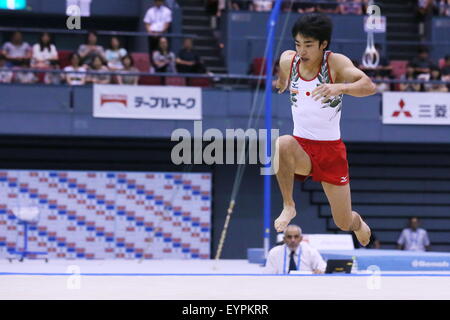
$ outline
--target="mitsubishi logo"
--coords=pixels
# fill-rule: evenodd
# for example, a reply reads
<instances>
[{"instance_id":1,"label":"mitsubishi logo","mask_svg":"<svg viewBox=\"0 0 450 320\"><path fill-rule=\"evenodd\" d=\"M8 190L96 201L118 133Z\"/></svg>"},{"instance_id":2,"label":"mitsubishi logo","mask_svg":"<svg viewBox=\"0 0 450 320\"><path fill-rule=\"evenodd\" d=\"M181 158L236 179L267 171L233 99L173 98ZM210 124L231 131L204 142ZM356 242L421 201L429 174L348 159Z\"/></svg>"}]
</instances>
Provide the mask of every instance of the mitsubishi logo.
<instances>
[{"instance_id":1,"label":"mitsubishi logo","mask_svg":"<svg viewBox=\"0 0 450 320\"><path fill-rule=\"evenodd\" d=\"M409 111L403 110L405 103L403 99L401 99L399 103L400 109L401 110L393 112L392 117L397 117L402 113L407 117L412 117L411 113Z\"/></svg>"}]
</instances>

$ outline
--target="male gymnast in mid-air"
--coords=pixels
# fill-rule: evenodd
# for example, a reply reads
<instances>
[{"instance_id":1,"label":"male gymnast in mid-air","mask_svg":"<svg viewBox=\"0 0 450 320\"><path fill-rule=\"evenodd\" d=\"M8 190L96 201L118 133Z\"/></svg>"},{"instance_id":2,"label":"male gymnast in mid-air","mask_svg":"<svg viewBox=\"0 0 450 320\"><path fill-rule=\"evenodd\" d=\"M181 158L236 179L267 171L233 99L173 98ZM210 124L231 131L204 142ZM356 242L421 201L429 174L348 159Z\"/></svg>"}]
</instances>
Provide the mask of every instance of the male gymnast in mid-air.
<instances>
[{"instance_id":1,"label":"male gymnast in mid-air","mask_svg":"<svg viewBox=\"0 0 450 320\"><path fill-rule=\"evenodd\" d=\"M293 196L294 178L304 182L310 175L313 181L321 182L322 186L330 205L334 222L341 230L354 232L359 242L365 247L370 241L371 230L358 213L352 210L347 157L345 143L341 140L340 121L344 94L359 97L366 97L376 93L376 86L365 73L356 67L346 55L328 51L332 32L332 22L328 16L314 13L301 16L292 28L292 35L295 41L296 50L287 50L282 53L279 64L280 73L276 86L280 94L289 89L294 128L293 134L279 137L276 144L278 166L277 177L283 200L283 210L273 225L278 232L283 232L289 223L297 215Z\"/></svg>"}]
</instances>

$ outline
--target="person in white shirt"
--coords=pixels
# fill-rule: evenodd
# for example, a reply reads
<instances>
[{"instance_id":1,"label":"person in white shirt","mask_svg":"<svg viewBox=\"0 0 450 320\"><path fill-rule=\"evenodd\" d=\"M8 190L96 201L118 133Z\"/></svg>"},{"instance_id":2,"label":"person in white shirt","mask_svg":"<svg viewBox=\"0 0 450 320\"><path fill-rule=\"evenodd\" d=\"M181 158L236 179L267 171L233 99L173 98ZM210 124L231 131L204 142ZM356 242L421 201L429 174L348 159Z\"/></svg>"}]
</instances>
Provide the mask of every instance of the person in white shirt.
<instances>
[{"instance_id":1,"label":"person in white shirt","mask_svg":"<svg viewBox=\"0 0 450 320\"><path fill-rule=\"evenodd\" d=\"M14 70L15 70L14 81L15 83L28 84L33 84L39 81L38 80L38 79L34 73L25 69L30 69L30 65L27 60L23 60L20 66L21 67L15 67Z\"/></svg>"},{"instance_id":2,"label":"person in white shirt","mask_svg":"<svg viewBox=\"0 0 450 320\"><path fill-rule=\"evenodd\" d=\"M34 68L49 68L51 63L58 60L58 54L57 50L55 46L52 42L52 37L48 32L44 32L40 37L40 41L33 46L32 50L32 54L31 67Z\"/></svg>"},{"instance_id":3,"label":"person in white shirt","mask_svg":"<svg viewBox=\"0 0 450 320\"><path fill-rule=\"evenodd\" d=\"M103 46L97 44L98 40L97 33L94 31L89 31L86 38L86 43L79 46L78 54L82 60L83 67L87 69L97 55L100 57L104 63L106 63L105 52Z\"/></svg>"},{"instance_id":4,"label":"person in white shirt","mask_svg":"<svg viewBox=\"0 0 450 320\"><path fill-rule=\"evenodd\" d=\"M32 55L32 51L30 45L26 42L23 41L23 37L21 32L15 31L11 37L11 41L4 44L2 48L3 53L5 56L9 67L21 65L23 61L29 61Z\"/></svg>"},{"instance_id":5,"label":"person in white shirt","mask_svg":"<svg viewBox=\"0 0 450 320\"><path fill-rule=\"evenodd\" d=\"M86 72L86 68L82 67L81 64L81 58L78 53L73 53L70 59L71 63L71 65L65 67L64 70L66 72L64 76L65 80L68 85L84 85L86 82L86 74L84 73L71 73L71 71L82 72Z\"/></svg>"},{"instance_id":6,"label":"person in white shirt","mask_svg":"<svg viewBox=\"0 0 450 320\"><path fill-rule=\"evenodd\" d=\"M269 11L272 9L273 1L274 0L253 0L253 1L250 6L250 7L252 11L263 12Z\"/></svg>"},{"instance_id":7,"label":"person in white shirt","mask_svg":"<svg viewBox=\"0 0 450 320\"><path fill-rule=\"evenodd\" d=\"M405 228L402 232L397 242L397 248L401 250L416 251L430 251L430 241L426 230L419 227L419 219L416 217L411 217L409 224L409 228Z\"/></svg>"},{"instance_id":8,"label":"person in white shirt","mask_svg":"<svg viewBox=\"0 0 450 320\"><path fill-rule=\"evenodd\" d=\"M6 59L4 55L0 53L0 83L11 83L13 79L13 73L10 68L9 69L6 65Z\"/></svg>"},{"instance_id":9,"label":"person in white shirt","mask_svg":"<svg viewBox=\"0 0 450 320\"><path fill-rule=\"evenodd\" d=\"M64 79L63 75L60 73L58 73L46 72L43 80L45 84L54 85L58 85L62 83ZM52 61L50 64L50 69L53 70L60 70L60 66L58 62L56 61Z\"/></svg>"},{"instance_id":10,"label":"person in white shirt","mask_svg":"<svg viewBox=\"0 0 450 320\"><path fill-rule=\"evenodd\" d=\"M284 232L284 244L275 247L270 250L268 255L266 264L263 273L268 274L288 274L291 270L309 271L317 274L324 273L326 268L326 263L321 256L317 249L314 248L307 243L302 241L302 231L300 227L296 225L288 225Z\"/></svg>"},{"instance_id":11,"label":"person in white shirt","mask_svg":"<svg viewBox=\"0 0 450 320\"><path fill-rule=\"evenodd\" d=\"M149 52L151 58L152 56L152 52L158 44L160 36L168 31L172 20L172 11L164 5L164 0L155 0L154 5L148 9L144 18L144 22L149 36Z\"/></svg>"},{"instance_id":12,"label":"person in white shirt","mask_svg":"<svg viewBox=\"0 0 450 320\"><path fill-rule=\"evenodd\" d=\"M119 70L123 69L122 58L126 56L128 54L126 49L121 47L120 41L118 37L114 36L113 36L110 41L110 48L106 50L105 57L107 61L107 65L110 70Z\"/></svg>"}]
</instances>

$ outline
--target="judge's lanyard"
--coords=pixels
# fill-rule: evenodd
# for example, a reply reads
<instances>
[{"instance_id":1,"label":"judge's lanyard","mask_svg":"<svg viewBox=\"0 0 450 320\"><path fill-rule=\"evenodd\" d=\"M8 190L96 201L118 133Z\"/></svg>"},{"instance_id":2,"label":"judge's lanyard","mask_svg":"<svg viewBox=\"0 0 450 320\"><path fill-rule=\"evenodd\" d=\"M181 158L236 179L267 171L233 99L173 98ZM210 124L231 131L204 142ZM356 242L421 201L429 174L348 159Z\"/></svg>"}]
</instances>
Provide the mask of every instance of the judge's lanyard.
<instances>
[{"instance_id":1,"label":"judge's lanyard","mask_svg":"<svg viewBox=\"0 0 450 320\"><path fill-rule=\"evenodd\" d=\"M417 247L418 245L418 239L419 235L418 230L414 231L411 231L410 236L411 234L411 239L412 245L413 247Z\"/></svg>"},{"instance_id":2,"label":"judge's lanyard","mask_svg":"<svg viewBox=\"0 0 450 320\"><path fill-rule=\"evenodd\" d=\"M287 246L285 246L284 255L283 273L283 274L287 274L288 272L286 270L286 264L287 250ZM300 270L300 260L302 252L301 247L299 244L299 249L297 265L297 270Z\"/></svg>"}]
</instances>

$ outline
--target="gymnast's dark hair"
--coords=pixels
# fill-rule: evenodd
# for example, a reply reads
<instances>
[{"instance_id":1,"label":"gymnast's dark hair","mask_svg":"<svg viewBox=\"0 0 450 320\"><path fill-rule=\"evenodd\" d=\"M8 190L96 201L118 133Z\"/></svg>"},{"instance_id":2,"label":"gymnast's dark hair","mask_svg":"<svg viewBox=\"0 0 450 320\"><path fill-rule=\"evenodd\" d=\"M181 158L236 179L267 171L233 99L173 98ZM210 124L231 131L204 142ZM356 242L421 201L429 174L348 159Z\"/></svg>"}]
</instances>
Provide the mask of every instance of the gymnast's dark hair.
<instances>
[{"instance_id":1,"label":"gymnast's dark hair","mask_svg":"<svg viewBox=\"0 0 450 320\"><path fill-rule=\"evenodd\" d=\"M331 19L327 15L319 13L312 13L310 14L306 14L302 16L297 20L292 29L292 37L295 38L298 34L318 40L320 46L326 40L328 44L325 50L327 50L331 42L331 38L333 26Z\"/></svg>"}]
</instances>

